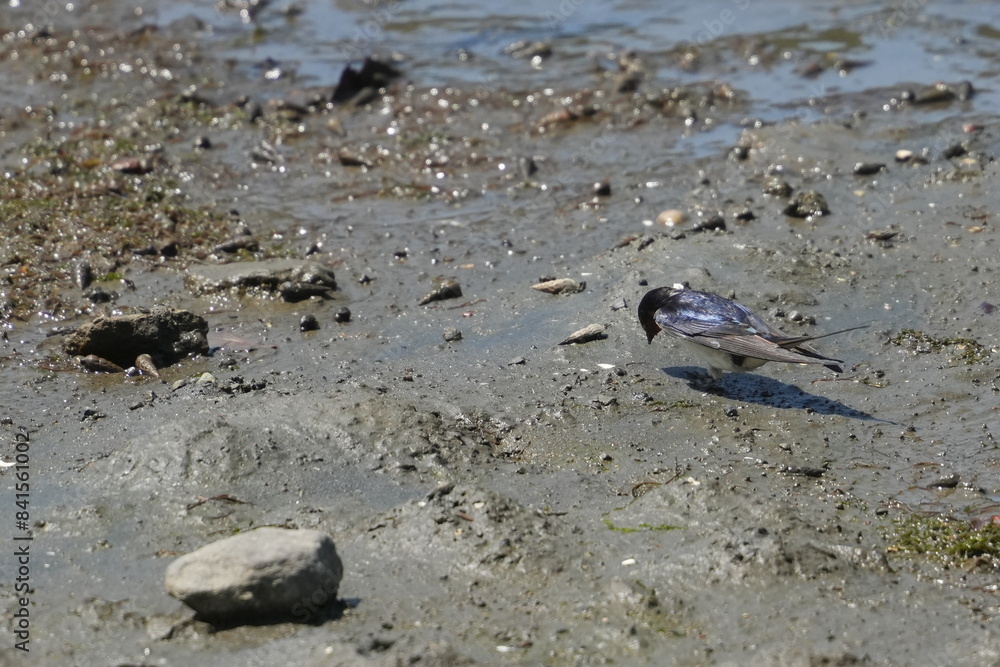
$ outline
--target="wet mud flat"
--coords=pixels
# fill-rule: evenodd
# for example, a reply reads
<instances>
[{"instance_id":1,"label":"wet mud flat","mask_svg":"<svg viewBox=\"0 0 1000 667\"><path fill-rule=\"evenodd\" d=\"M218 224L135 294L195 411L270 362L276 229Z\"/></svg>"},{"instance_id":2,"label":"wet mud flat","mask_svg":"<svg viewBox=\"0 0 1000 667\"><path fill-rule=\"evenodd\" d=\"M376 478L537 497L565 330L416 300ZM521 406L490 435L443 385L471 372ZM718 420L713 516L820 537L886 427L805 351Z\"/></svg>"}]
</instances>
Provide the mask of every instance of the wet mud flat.
<instances>
[{"instance_id":1,"label":"wet mud flat","mask_svg":"<svg viewBox=\"0 0 1000 667\"><path fill-rule=\"evenodd\" d=\"M38 664L171 664L190 659L235 664L991 664L998 663L997 592L1000 498L996 414L998 390L995 195L997 124L977 82L907 79L818 97L823 117L754 121L774 108L742 82L735 37L724 35L699 49L603 54L598 69L569 56L579 45L525 45L506 54L485 50L480 84L428 82L428 65L379 56L400 72L336 94L343 75L310 86L228 65L175 27L139 30L14 34L4 47L19 58L11 76L38 79L23 107L3 113L5 160L3 265L2 433L31 441L31 660ZM305 599L296 622L229 626L201 621L164 591L164 572L179 555L261 526L322 530L332 538L345 568L336 599ZM871 327L816 343L824 353L845 361L845 372L772 364L705 390L699 361L668 340L646 341L634 310L648 288L682 282L741 300L789 333L813 334L869 323ZM209 353L159 365L156 375L83 372L65 345L74 328L101 315L135 315L158 305L186 310L207 320ZM793 85L824 77L836 63L802 45L786 47L802 65L782 71L776 38L756 46ZM123 76L121 65L176 52L170 75ZM559 345L574 332L596 323L603 333L584 343ZM6 615L20 608L10 576L0 584ZM873 25L847 17L839 28L872 39ZM553 294L532 286L562 279L568 290ZM56 69L88 87L60 86ZM952 29L932 25L927 34L944 40ZM25 656L5 646L4 659L14 665Z\"/></svg>"}]
</instances>

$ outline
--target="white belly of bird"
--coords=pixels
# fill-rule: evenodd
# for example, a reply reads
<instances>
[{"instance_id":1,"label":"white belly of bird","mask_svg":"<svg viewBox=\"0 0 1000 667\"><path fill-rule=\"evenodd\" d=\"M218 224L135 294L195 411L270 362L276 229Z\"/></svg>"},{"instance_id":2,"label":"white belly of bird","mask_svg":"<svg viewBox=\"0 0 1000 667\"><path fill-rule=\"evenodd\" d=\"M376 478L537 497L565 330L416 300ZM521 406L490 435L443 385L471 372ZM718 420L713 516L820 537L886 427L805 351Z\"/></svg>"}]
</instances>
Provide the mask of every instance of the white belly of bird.
<instances>
[{"instance_id":1,"label":"white belly of bird","mask_svg":"<svg viewBox=\"0 0 1000 667\"><path fill-rule=\"evenodd\" d=\"M733 355L727 352L706 347L692 341L682 339L681 341L684 346L707 361L709 365L709 371L713 378L717 379L721 377L723 371L736 372L744 372L758 368L768 362L765 360L747 357L737 357L741 362L738 366L734 361Z\"/></svg>"}]
</instances>

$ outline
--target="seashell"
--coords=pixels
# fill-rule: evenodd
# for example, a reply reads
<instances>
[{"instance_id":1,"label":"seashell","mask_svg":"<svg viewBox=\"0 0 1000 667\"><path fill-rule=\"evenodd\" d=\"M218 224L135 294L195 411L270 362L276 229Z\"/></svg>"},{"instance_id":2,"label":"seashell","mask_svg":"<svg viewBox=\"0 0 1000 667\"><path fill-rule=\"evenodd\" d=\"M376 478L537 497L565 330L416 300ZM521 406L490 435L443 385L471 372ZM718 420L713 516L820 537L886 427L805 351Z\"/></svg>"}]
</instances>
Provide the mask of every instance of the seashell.
<instances>
[{"instance_id":1,"label":"seashell","mask_svg":"<svg viewBox=\"0 0 1000 667\"><path fill-rule=\"evenodd\" d=\"M684 211L677 209L668 209L663 211L657 216L656 221L659 224L664 225L669 227L673 227L681 224L687 220L687 216Z\"/></svg>"},{"instance_id":2,"label":"seashell","mask_svg":"<svg viewBox=\"0 0 1000 667\"><path fill-rule=\"evenodd\" d=\"M84 356L77 357L73 360L85 371L99 373L124 373L124 369L116 364L96 355L91 354Z\"/></svg>"},{"instance_id":3,"label":"seashell","mask_svg":"<svg viewBox=\"0 0 1000 667\"><path fill-rule=\"evenodd\" d=\"M605 326L601 324L591 324L576 331L558 344L565 345L579 343L583 343L606 338L605 330Z\"/></svg>"},{"instance_id":4,"label":"seashell","mask_svg":"<svg viewBox=\"0 0 1000 667\"><path fill-rule=\"evenodd\" d=\"M135 367L144 373L158 377L159 377L158 369L152 358L149 354L139 354L135 361Z\"/></svg>"},{"instance_id":5,"label":"seashell","mask_svg":"<svg viewBox=\"0 0 1000 667\"><path fill-rule=\"evenodd\" d=\"M564 294L577 293L583 291L586 286L586 282L578 282L569 278L563 278L545 281L532 285L532 289L552 294Z\"/></svg>"},{"instance_id":6,"label":"seashell","mask_svg":"<svg viewBox=\"0 0 1000 667\"><path fill-rule=\"evenodd\" d=\"M418 301L419 305L425 305L435 301L461 297L463 292L456 278L441 278L436 288Z\"/></svg>"}]
</instances>

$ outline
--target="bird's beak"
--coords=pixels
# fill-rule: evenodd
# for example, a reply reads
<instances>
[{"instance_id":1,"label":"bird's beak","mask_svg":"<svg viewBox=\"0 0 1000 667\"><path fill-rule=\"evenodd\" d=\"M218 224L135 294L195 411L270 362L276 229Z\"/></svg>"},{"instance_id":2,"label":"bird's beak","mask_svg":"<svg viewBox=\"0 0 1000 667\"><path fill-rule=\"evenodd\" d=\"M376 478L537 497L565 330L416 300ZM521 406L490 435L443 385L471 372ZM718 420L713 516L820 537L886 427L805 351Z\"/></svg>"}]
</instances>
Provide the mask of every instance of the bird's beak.
<instances>
[{"instance_id":1,"label":"bird's beak","mask_svg":"<svg viewBox=\"0 0 1000 667\"><path fill-rule=\"evenodd\" d=\"M650 344L654 338L660 331L660 327L651 320L642 322L644 330L647 334L647 343Z\"/></svg>"}]
</instances>

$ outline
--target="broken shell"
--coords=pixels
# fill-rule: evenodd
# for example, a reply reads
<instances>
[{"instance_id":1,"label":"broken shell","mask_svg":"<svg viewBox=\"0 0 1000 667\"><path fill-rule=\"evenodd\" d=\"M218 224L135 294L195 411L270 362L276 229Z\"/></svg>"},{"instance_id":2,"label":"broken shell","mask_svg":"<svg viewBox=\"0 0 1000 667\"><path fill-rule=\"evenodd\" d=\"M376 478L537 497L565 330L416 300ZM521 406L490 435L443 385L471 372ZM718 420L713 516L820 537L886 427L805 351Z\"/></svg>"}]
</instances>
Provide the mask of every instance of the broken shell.
<instances>
[{"instance_id":1,"label":"broken shell","mask_svg":"<svg viewBox=\"0 0 1000 667\"><path fill-rule=\"evenodd\" d=\"M892 239L899 234L899 230L889 229L885 229L881 230L869 230L864 235L867 240L878 241L887 241Z\"/></svg>"},{"instance_id":2,"label":"broken shell","mask_svg":"<svg viewBox=\"0 0 1000 667\"><path fill-rule=\"evenodd\" d=\"M569 278L563 278L545 281L532 285L532 289L552 294L564 294L577 293L583 291L586 286L586 282L578 282Z\"/></svg>"},{"instance_id":3,"label":"broken shell","mask_svg":"<svg viewBox=\"0 0 1000 667\"><path fill-rule=\"evenodd\" d=\"M153 167L151 161L147 158L123 158L111 163L108 167L112 170L131 175L143 175L152 171Z\"/></svg>"},{"instance_id":4,"label":"broken shell","mask_svg":"<svg viewBox=\"0 0 1000 667\"><path fill-rule=\"evenodd\" d=\"M432 291L419 300L418 305L424 305L436 301L461 297L463 292L456 278L440 278L437 287Z\"/></svg>"},{"instance_id":5,"label":"broken shell","mask_svg":"<svg viewBox=\"0 0 1000 667\"><path fill-rule=\"evenodd\" d=\"M596 340L607 338L605 332L605 326L601 324L592 324L576 331L558 344L565 345L577 343L584 343Z\"/></svg>"},{"instance_id":6,"label":"broken shell","mask_svg":"<svg viewBox=\"0 0 1000 667\"><path fill-rule=\"evenodd\" d=\"M89 372L116 373L124 373L124 369L110 361L96 355L91 354L84 356L76 357L74 360L82 369Z\"/></svg>"}]
</instances>

